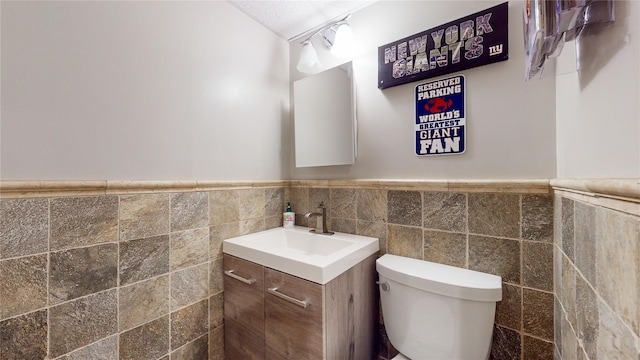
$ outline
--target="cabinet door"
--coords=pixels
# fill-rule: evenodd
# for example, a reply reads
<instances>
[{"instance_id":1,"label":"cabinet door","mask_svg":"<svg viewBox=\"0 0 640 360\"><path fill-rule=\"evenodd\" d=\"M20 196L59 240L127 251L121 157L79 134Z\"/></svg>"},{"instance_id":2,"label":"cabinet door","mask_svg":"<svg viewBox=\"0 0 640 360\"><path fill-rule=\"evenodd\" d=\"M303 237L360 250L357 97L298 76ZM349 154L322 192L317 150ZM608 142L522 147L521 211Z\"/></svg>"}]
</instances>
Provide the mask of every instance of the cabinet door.
<instances>
[{"instance_id":1,"label":"cabinet door","mask_svg":"<svg viewBox=\"0 0 640 360\"><path fill-rule=\"evenodd\" d=\"M324 358L323 305L323 289L321 285L274 270L265 267L265 287L266 291L265 298L265 339L268 352L273 352L285 359L311 359L315 360ZM286 299L269 291L274 288L280 294L291 299ZM300 306L301 302L307 302L307 308Z\"/></svg>"},{"instance_id":2,"label":"cabinet door","mask_svg":"<svg viewBox=\"0 0 640 360\"><path fill-rule=\"evenodd\" d=\"M257 334L264 334L264 267L260 265L225 254L223 259L224 277L224 313L225 319L231 319L253 331ZM249 284L240 279L249 280Z\"/></svg>"},{"instance_id":3,"label":"cabinet door","mask_svg":"<svg viewBox=\"0 0 640 360\"><path fill-rule=\"evenodd\" d=\"M228 359L235 360L263 360L265 356L264 329L264 270L263 266L225 254L223 259L224 277L224 305L225 327L225 351Z\"/></svg>"}]
</instances>

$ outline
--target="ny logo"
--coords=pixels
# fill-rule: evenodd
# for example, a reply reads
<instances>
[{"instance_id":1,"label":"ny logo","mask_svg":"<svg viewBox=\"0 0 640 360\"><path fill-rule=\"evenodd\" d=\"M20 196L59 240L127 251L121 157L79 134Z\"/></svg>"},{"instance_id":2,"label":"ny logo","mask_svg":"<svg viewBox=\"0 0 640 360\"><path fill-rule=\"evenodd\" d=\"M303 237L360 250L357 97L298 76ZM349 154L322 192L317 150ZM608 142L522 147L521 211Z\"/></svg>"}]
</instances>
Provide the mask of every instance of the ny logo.
<instances>
[{"instance_id":1,"label":"ny logo","mask_svg":"<svg viewBox=\"0 0 640 360\"><path fill-rule=\"evenodd\" d=\"M503 45L501 44L497 45L491 46L489 48L489 55L491 56L499 54L501 54L503 50Z\"/></svg>"}]
</instances>

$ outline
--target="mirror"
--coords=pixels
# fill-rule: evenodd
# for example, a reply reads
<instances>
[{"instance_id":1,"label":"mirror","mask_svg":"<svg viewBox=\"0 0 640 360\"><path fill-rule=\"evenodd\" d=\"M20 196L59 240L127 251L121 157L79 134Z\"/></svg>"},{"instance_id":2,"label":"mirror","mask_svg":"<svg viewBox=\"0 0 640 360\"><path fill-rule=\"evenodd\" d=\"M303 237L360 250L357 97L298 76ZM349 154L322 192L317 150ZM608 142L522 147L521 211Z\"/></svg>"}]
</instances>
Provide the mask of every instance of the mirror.
<instances>
[{"instance_id":1,"label":"mirror","mask_svg":"<svg viewBox=\"0 0 640 360\"><path fill-rule=\"evenodd\" d=\"M295 159L296 167L306 167L354 164L356 155L355 136L355 88L352 73L352 63L349 62L336 67L299 80L294 82L294 95Z\"/></svg>"}]
</instances>

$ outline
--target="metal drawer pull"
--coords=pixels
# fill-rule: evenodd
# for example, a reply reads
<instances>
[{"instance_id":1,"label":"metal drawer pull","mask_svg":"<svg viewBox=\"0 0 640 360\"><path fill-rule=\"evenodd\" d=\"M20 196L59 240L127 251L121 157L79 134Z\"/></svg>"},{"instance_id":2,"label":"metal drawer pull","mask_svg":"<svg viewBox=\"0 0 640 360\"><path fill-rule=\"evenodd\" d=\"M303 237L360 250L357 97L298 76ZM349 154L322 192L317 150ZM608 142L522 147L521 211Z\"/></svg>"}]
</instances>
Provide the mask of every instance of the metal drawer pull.
<instances>
[{"instance_id":1,"label":"metal drawer pull","mask_svg":"<svg viewBox=\"0 0 640 360\"><path fill-rule=\"evenodd\" d=\"M256 279L250 278L252 279L247 279L237 275L233 272L236 270L226 270L224 271L225 275L229 276L246 284L250 284L249 285L256 283Z\"/></svg>"},{"instance_id":2,"label":"metal drawer pull","mask_svg":"<svg viewBox=\"0 0 640 360\"><path fill-rule=\"evenodd\" d=\"M301 307L306 308L310 303L310 299L300 300L294 298L286 295L277 291L278 290L277 286L272 288L268 288L268 292L280 298L290 302Z\"/></svg>"}]
</instances>

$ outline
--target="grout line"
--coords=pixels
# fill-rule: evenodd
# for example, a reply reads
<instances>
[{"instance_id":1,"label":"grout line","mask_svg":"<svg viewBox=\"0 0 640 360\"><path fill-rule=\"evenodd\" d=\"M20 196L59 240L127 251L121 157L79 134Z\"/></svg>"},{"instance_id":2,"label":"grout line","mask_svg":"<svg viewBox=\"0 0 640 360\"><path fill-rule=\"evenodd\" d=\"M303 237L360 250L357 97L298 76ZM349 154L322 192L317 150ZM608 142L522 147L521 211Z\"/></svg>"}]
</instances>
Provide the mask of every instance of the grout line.
<instances>
[{"instance_id":1,"label":"grout line","mask_svg":"<svg viewBox=\"0 0 640 360\"><path fill-rule=\"evenodd\" d=\"M548 340L543 338L536 335L530 334L523 331L522 334L523 342L525 336L546 342L546 343L555 344L554 340ZM521 349L524 351L524 347ZM524 353L523 354L523 360L524 358Z\"/></svg>"},{"instance_id":2,"label":"grout line","mask_svg":"<svg viewBox=\"0 0 640 360\"><path fill-rule=\"evenodd\" d=\"M75 250L80 249L84 249L103 245L114 244L118 245L119 243L116 238L116 240L103 242L92 244L83 245L75 247L61 249L59 250L55 250L48 252L51 253L59 253L61 252Z\"/></svg>"},{"instance_id":3,"label":"grout line","mask_svg":"<svg viewBox=\"0 0 640 360\"><path fill-rule=\"evenodd\" d=\"M207 337L206 341L207 343L207 354L208 356L209 348L209 335L211 331L211 325L212 327L211 320L211 297L210 295L207 299L206 310L207 317L206 322L207 323L206 332L200 336L195 338L193 341L195 341L199 339L203 336Z\"/></svg>"},{"instance_id":4,"label":"grout line","mask_svg":"<svg viewBox=\"0 0 640 360\"><path fill-rule=\"evenodd\" d=\"M465 199L465 216L466 220L465 227L465 239L466 243L465 262L465 268L468 269L470 265L469 259L470 245L469 239L470 235L469 216L469 195L468 193L464 193Z\"/></svg>"},{"instance_id":5,"label":"grout line","mask_svg":"<svg viewBox=\"0 0 640 360\"><path fill-rule=\"evenodd\" d=\"M517 241L521 241L523 239L501 236L491 235L476 233L468 232L469 235L475 236L479 236L489 238L500 239ZM537 242L544 243L550 243L548 242L539 241Z\"/></svg>"},{"instance_id":6,"label":"grout line","mask_svg":"<svg viewBox=\"0 0 640 360\"><path fill-rule=\"evenodd\" d=\"M544 290L528 286L520 285L516 285L519 286L524 290L525 289L539 292L549 294L555 295L553 291L554 290L548 291L549 290Z\"/></svg>"},{"instance_id":7,"label":"grout line","mask_svg":"<svg viewBox=\"0 0 640 360\"><path fill-rule=\"evenodd\" d=\"M171 316L173 312L172 295L173 290L172 283L173 273L171 268L172 266L172 252L171 219L171 207L172 199L171 194L168 195L169 205L169 220L168 249L169 256L168 271L169 281L168 285L169 289L167 296L168 296L168 304L169 310L168 315L168 342L167 346L169 357L173 350L171 345L172 343L172 318ZM207 266L207 272L209 269Z\"/></svg>"},{"instance_id":8,"label":"grout line","mask_svg":"<svg viewBox=\"0 0 640 360\"><path fill-rule=\"evenodd\" d=\"M74 302L80 300L104 293L115 290L117 291L117 286L115 286L110 288L101 290L90 294L88 294L71 299L58 303L51 305L49 305L49 309Z\"/></svg>"},{"instance_id":9,"label":"grout line","mask_svg":"<svg viewBox=\"0 0 640 360\"><path fill-rule=\"evenodd\" d=\"M424 196L425 191L419 191L420 201L420 229L421 227L420 236L421 240L420 253L421 251L420 258L425 261L424 252L425 247L424 228L424 214L426 203L425 205Z\"/></svg>"},{"instance_id":10,"label":"grout line","mask_svg":"<svg viewBox=\"0 0 640 360\"><path fill-rule=\"evenodd\" d=\"M18 314L5 318L1 319L0 322L4 322L8 320L16 319L20 317L41 311L47 311L47 323L49 315L48 312L49 308L48 306L44 306L39 308L38 308L22 313Z\"/></svg>"},{"instance_id":11,"label":"grout line","mask_svg":"<svg viewBox=\"0 0 640 360\"><path fill-rule=\"evenodd\" d=\"M118 337L119 333L115 333L107 336L91 343L83 346L61 355L55 358L55 360L60 359L69 355L77 352L86 348L88 348L100 342L110 338L112 337L116 337L116 351L118 348ZM49 359L44 359L47 360Z\"/></svg>"},{"instance_id":12,"label":"grout line","mask_svg":"<svg viewBox=\"0 0 640 360\"><path fill-rule=\"evenodd\" d=\"M47 225L48 230L47 233L47 255L46 288L46 306L47 328L47 337L46 344L47 348L46 353L48 358L51 350L51 330L50 307L50 279L51 257L51 200L50 198L46 200L48 204L47 217L48 224Z\"/></svg>"},{"instance_id":13,"label":"grout line","mask_svg":"<svg viewBox=\"0 0 640 360\"><path fill-rule=\"evenodd\" d=\"M17 260L23 259L26 258L38 256L47 255L49 254L49 251L47 250L42 252L36 253L34 253L23 255L12 257L11 257L0 259L0 261Z\"/></svg>"},{"instance_id":14,"label":"grout line","mask_svg":"<svg viewBox=\"0 0 640 360\"><path fill-rule=\"evenodd\" d=\"M117 214L118 212L117 223L117 232L116 236L117 242L117 263L116 284L117 288L116 309L116 324L117 328L116 341L116 358L119 359L120 357L120 306L120 295L121 281L120 277L121 269L121 261L120 257L121 249L120 223L121 213L121 196L117 194L118 203Z\"/></svg>"},{"instance_id":15,"label":"grout line","mask_svg":"<svg viewBox=\"0 0 640 360\"><path fill-rule=\"evenodd\" d=\"M152 319L141 323L134 326L123 331L119 332L119 334L125 333L138 328L149 324L153 322L168 316L170 316L170 314L164 314Z\"/></svg>"},{"instance_id":16,"label":"grout line","mask_svg":"<svg viewBox=\"0 0 640 360\"><path fill-rule=\"evenodd\" d=\"M211 279L212 263L210 251L211 247L211 232L210 227L207 227L207 277L207 307L206 311L207 315L207 329L206 333L207 339L206 338L207 346L207 355L209 358L211 343L210 345L211 322L210 323L211 315L211 298L212 294L211 283ZM266 196L266 192L265 190L263 197L264 199ZM265 198L265 208L267 203ZM266 208L265 210L265 217L266 215ZM209 203L207 200L207 204ZM208 204L207 207L208 210Z\"/></svg>"},{"instance_id":17,"label":"grout line","mask_svg":"<svg viewBox=\"0 0 640 360\"><path fill-rule=\"evenodd\" d=\"M523 202L523 194L519 194L518 196L518 200L519 204L518 203L519 209L519 237L521 240L524 236L523 228L524 224Z\"/></svg>"},{"instance_id":18,"label":"grout line","mask_svg":"<svg viewBox=\"0 0 640 360\"><path fill-rule=\"evenodd\" d=\"M207 343L209 343L209 337L208 332L203 334L202 334L184 344L176 349L170 349L169 352L168 356L169 355L180 349L181 349L195 342L205 336L207 336ZM157 359L160 359L162 358L167 355L164 355Z\"/></svg>"},{"instance_id":19,"label":"grout line","mask_svg":"<svg viewBox=\"0 0 640 360\"><path fill-rule=\"evenodd\" d=\"M523 264L524 260L524 253L522 237L523 233L522 229L523 225L523 217L522 204L523 196L518 194L519 220L519 230L518 228L519 236L519 246L520 250L519 259L520 281L519 285L522 289L522 295L520 299L521 304L520 309L520 315L521 319L520 323L521 345L521 359L524 359L525 353L525 345L524 340L525 336L524 321L524 285L523 287L524 279L524 268Z\"/></svg>"}]
</instances>

